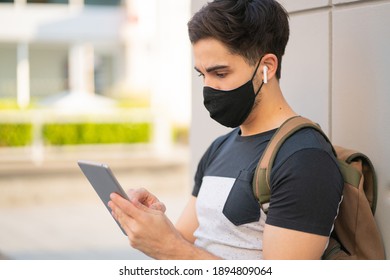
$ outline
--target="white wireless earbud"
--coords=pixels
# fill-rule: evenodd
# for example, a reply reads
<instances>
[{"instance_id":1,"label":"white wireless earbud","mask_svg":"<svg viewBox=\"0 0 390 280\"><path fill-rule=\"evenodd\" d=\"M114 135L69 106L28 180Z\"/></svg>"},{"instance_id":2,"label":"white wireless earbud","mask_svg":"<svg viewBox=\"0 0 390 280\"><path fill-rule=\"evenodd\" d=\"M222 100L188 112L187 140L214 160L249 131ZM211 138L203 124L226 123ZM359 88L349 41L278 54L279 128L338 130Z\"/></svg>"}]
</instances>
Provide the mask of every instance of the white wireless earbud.
<instances>
[{"instance_id":1,"label":"white wireless earbud","mask_svg":"<svg viewBox=\"0 0 390 280\"><path fill-rule=\"evenodd\" d=\"M267 73L268 75L268 68L269 67L265 66L263 68L263 73L264 77L263 80L264 84L267 84L268 80Z\"/></svg>"}]
</instances>

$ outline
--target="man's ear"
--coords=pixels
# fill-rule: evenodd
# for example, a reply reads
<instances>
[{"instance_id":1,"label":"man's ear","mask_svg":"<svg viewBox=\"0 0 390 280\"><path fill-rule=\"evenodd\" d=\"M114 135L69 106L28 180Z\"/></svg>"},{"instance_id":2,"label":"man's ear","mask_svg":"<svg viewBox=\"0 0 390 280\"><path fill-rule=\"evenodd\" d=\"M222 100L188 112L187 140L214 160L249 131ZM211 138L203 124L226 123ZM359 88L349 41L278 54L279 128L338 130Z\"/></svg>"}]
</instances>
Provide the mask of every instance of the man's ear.
<instances>
[{"instance_id":1,"label":"man's ear","mask_svg":"<svg viewBox=\"0 0 390 280\"><path fill-rule=\"evenodd\" d=\"M264 82L265 83L266 83L270 80L272 80L275 76L276 78L276 74L278 67L278 58L273 54L266 54L265 56L264 54L261 70L262 68L262 78Z\"/></svg>"}]
</instances>

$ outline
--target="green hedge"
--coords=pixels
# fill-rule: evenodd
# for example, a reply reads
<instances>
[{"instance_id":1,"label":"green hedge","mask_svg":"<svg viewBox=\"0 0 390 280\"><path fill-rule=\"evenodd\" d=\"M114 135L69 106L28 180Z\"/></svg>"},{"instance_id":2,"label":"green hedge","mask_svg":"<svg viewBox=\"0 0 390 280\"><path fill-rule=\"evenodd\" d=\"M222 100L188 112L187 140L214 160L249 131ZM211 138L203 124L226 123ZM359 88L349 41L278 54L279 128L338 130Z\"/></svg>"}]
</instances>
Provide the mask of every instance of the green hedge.
<instances>
[{"instance_id":1,"label":"green hedge","mask_svg":"<svg viewBox=\"0 0 390 280\"><path fill-rule=\"evenodd\" d=\"M30 124L21 124L15 123L17 124L0 123L0 147L5 146L24 146L28 145L32 143L32 125Z\"/></svg>"},{"instance_id":2,"label":"green hedge","mask_svg":"<svg viewBox=\"0 0 390 280\"><path fill-rule=\"evenodd\" d=\"M52 123L42 125L42 138L45 144L50 145L67 145L90 144L134 143L146 143L151 141L152 134L151 130L153 126L149 123L80 123L72 124L66 123L64 124ZM4 123L0 123L0 147L8 147L25 146L30 145L33 141L33 124L17 123L13 124ZM175 143L188 144L188 127L174 126L172 133L172 139Z\"/></svg>"},{"instance_id":3,"label":"green hedge","mask_svg":"<svg viewBox=\"0 0 390 280\"><path fill-rule=\"evenodd\" d=\"M43 127L43 138L46 144L55 145L66 145L89 144L99 144L122 143L142 143L150 141L151 135L151 125L147 123L139 123L135 124L123 123L81 123L77 124L45 124Z\"/></svg>"}]
</instances>

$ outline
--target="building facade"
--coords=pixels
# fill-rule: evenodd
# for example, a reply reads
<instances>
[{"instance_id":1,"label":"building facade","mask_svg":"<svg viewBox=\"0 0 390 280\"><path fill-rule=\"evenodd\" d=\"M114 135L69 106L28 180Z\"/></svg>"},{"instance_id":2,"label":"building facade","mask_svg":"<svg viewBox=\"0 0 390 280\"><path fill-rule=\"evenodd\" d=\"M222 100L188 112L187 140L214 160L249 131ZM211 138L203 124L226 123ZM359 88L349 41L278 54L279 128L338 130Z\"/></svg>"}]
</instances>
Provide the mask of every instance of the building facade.
<instances>
[{"instance_id":1,"label":"building facade","mask_svg":"<svg viewBox=\"0 0 390 280\"><path fill-rule=\"evenodd\" d=\"M96 0L0 0L0 98L16 99L19 107L24 108L28 106L32 100L40 101L59 93L70 92L108 94L110 90L118 81L124 77L128 66L122 63L122 58L126 50L126 37L121 33L130 22L126 10L126 5L119 0L100 1Z\"/></svg>"}]
</instances>

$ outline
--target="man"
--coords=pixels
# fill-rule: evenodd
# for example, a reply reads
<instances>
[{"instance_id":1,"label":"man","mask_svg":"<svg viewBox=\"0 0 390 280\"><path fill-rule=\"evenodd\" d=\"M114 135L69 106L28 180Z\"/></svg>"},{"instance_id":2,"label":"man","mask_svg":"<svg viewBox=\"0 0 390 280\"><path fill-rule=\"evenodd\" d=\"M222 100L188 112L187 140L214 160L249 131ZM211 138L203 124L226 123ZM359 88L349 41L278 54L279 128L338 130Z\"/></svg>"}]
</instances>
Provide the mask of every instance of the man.
<instances>
[{"instance_id":1,"label":"man","mask_svg":"<svg viewBox=\"0 0 390 280\"><path fill-rule=\"evenodd\" d=\"M278 127L285 121L296 114L283 97L279 84L281 73L281 62L289 36L288 16L282 6L273 0L217 0L208 4L195 14L188 24L190 40L193 46L195 67L204 81L204 103L211 117L223 125L237 128L215 140L202 157L196 173L193 195L175 227L164 214L165 206L154 196L145 190L130 191L131 203L114 194L109 204L113 211L113 215L120 223L128 234L130 244L153 258L166 259L319 259L324 251L336 217L341 196L343 182L330 145L319 133L312 129L303 129L287 140L276 157L271 176L271 198L268 214L262 212L252 192L251 183L256 166L268 142Z\"/></svg>"}]
</instances>

